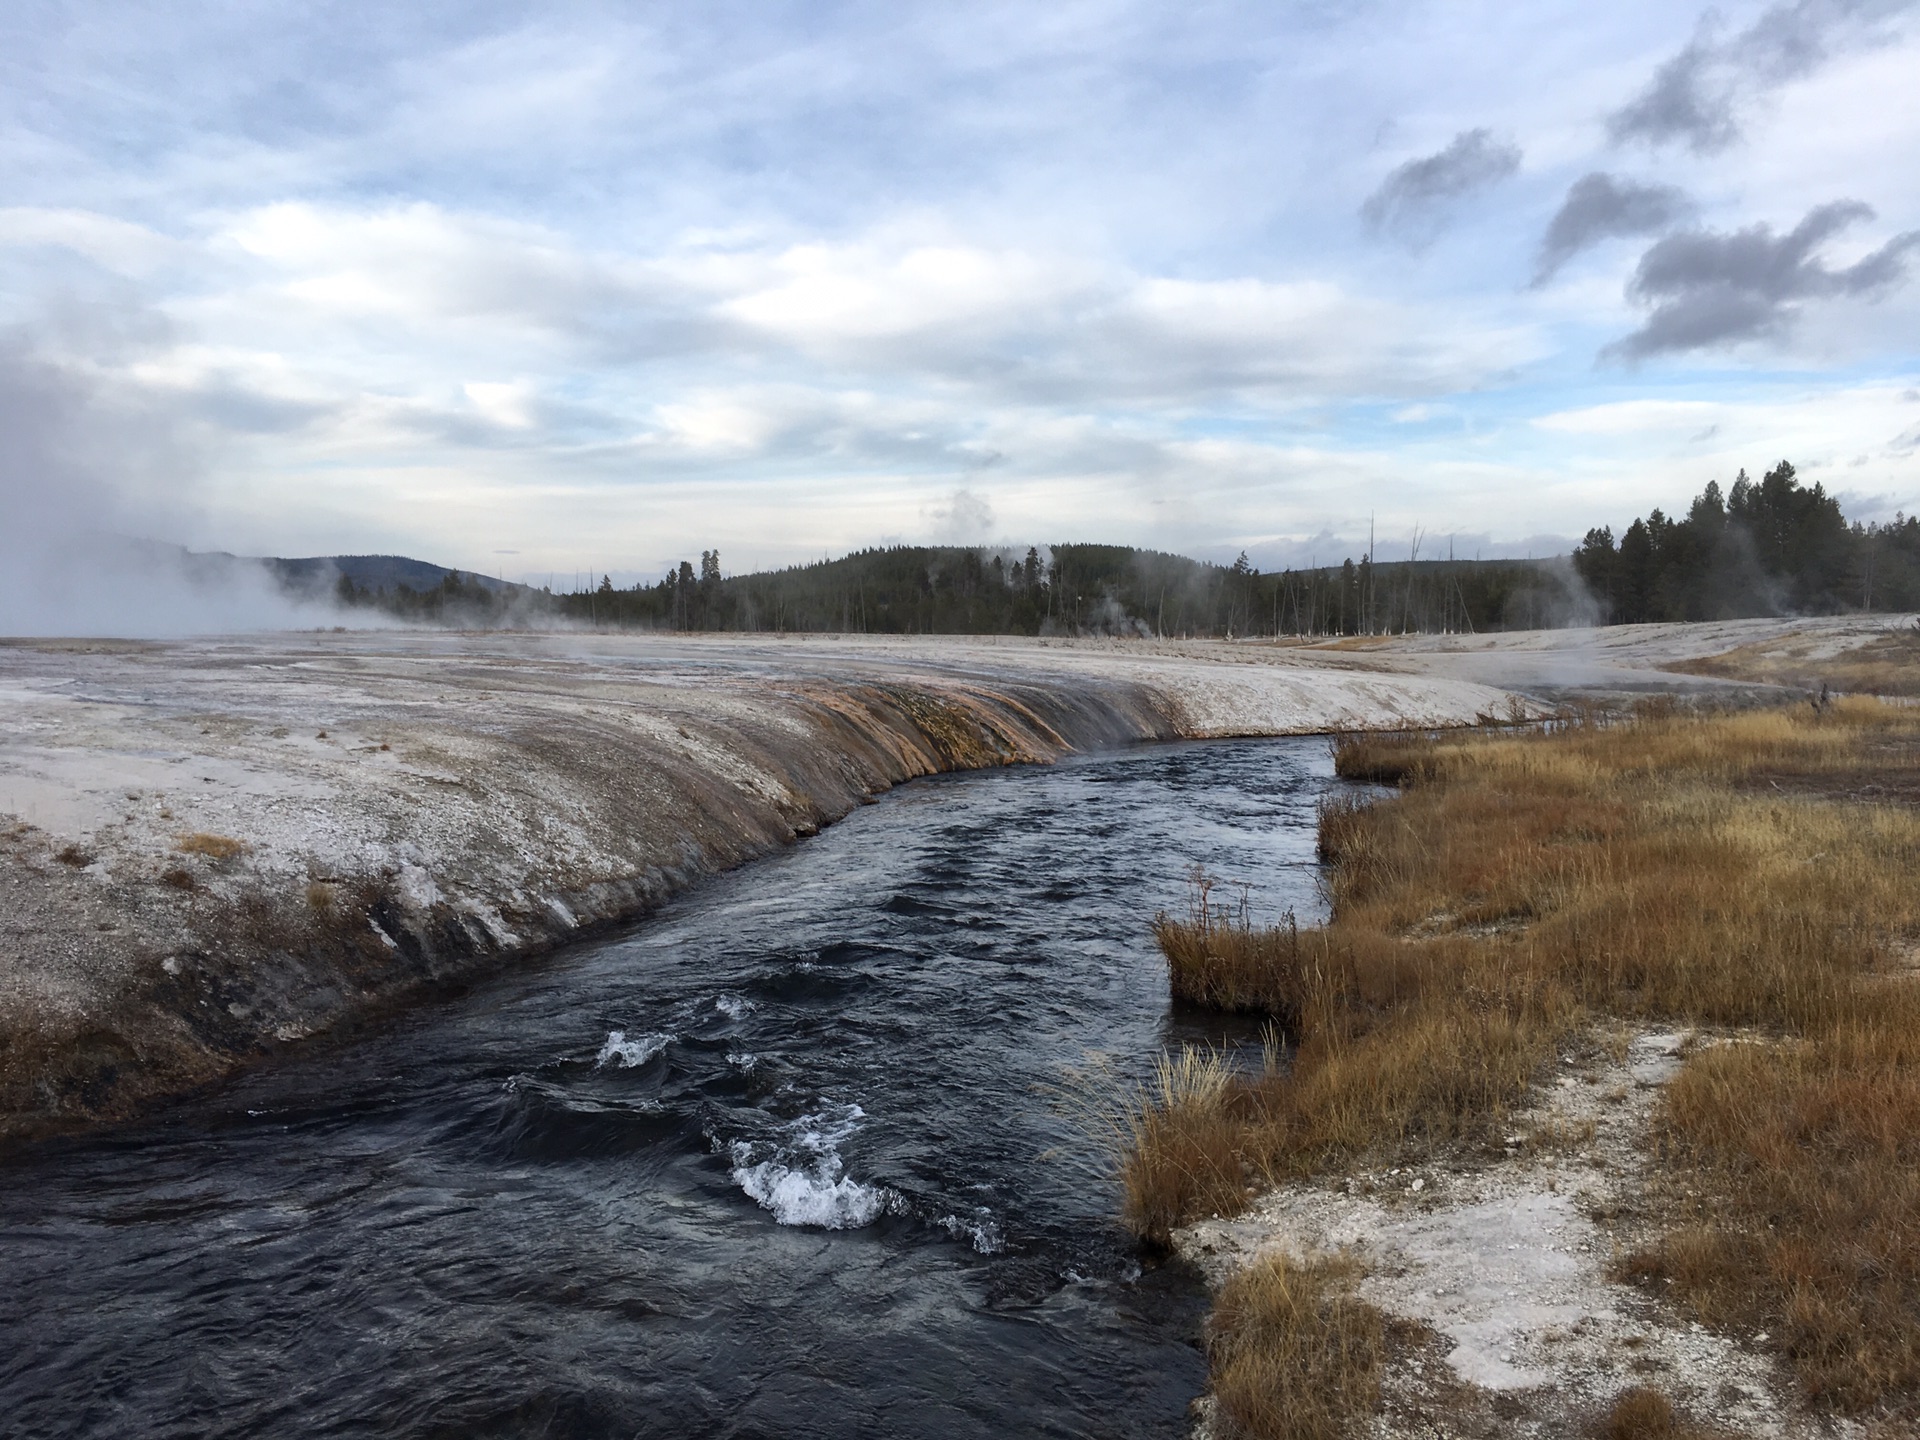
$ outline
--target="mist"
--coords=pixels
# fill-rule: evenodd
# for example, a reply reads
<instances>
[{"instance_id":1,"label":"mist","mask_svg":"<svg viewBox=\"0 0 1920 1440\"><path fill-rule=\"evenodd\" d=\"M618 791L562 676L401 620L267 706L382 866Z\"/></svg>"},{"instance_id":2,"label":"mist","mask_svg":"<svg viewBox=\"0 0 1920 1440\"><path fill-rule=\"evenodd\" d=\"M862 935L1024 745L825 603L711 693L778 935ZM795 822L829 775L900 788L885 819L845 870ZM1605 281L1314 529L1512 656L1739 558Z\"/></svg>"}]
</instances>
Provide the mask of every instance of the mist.
<instances>
[{"instance_id":1,"label":"mist","mask_svg":"<svg viewBox=\"0 0 1920 1440\"><path fill-rule=\"evenodd\" d=\"M222 555L196 555L182 546L145 538L178 525L198 475L194 448L182 439L176 423L92 376L39 359L13 338L0 344L0 634L11 636L104 636L146 638L306 627L337 623L339 615L326 597L290 597L259 562Z\"/></svg>"}]
</instances>

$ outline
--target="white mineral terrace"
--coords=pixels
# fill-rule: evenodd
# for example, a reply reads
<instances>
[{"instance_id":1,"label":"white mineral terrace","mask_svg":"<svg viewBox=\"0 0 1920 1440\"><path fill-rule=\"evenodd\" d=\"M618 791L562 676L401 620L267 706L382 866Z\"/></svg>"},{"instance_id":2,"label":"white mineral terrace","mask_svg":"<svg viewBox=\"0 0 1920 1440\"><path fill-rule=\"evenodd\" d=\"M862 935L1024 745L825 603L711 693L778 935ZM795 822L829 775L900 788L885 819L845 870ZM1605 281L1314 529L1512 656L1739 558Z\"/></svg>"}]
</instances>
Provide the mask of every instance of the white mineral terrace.
<instances>
[{"instance_id":1,"label":"white mineral terrace","mask_svg":"<svg viewBox=\"0 0 1920 1440\"><path fill-rule=\"evenodd\" d=\"M1658 664L1790 632L1778 622L1490 637L1410 637L1327 648L1255 642L1041 641L1008 639L325 632L166 642L12 641L0 646L0 849L9 899L0 912L0 1133L125 1112L139 1101L215 1077L274 1043L291 1043L385 997L560 942L585 927L637 915L689 882L809 833L896 782L941 769L1050 760L1074 750L1147 740L1460 724L1532 713L1568 688L1641 689L1715 684L1657 671Z\"/></svg>"}]
</instances>

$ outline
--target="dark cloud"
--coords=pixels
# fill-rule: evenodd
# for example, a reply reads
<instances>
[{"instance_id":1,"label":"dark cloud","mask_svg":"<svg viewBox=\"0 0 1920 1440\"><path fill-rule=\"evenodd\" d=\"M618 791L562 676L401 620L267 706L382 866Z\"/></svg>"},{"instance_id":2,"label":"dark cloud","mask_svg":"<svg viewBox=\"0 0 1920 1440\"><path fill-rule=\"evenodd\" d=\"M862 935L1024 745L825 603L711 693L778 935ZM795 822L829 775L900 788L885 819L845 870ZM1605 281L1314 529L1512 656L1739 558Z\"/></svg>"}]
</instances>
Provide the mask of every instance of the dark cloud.
<instances>
[{"instance_id":1,"label":"dark cloud","mask_svg":"<svg viewBox=\"0 0 1920 1440\"><path fill-rule=\"evenodd\" d=\"M1602 172L1593 172L1574 183L1543 237L1534 284L1542 284L1575 254L1605 239L1657 233L1690 213L1693 205L1678 188L1619 179Z\"/></svg>"},{"instance_id":2,"label":"dark cloud","mask_svg":"<svg viewBox=\"0 0 1920 1440\"><path fill-rule=\"evenodd\" d=\"M1768 7L1746 30L1721 38L1710 13L1691 43L1658 67L1644 91L1608 117L1609 134L1615 143L1639 141L1654 145L1679 143L1700 154L1723 150L1741 137L1738 109L1747 100L1814 72L1838 49L1872 41L1876 24L1913 7L1916 0L1797 0Z\"/></svg>"},{"instance_id":3,"label":"dark cloud","mask_svg":"<svg viewBox=\"0 0 1920 1440\"><path fill-rule=\"evenodd\" d=\"M1660 353L1701 349L1777 334L1793 321L1801 301L1837 298L1874 298L1904 277L1907 254L1920 246L1920 232L1905 232L1850 266L1831 269L1817 257L1821 245L1848 226L1873 217L1872 209L1859 201L1838 201L1813 209L1793 230L1777 237L1769 226L1758 225L1730 233L1695 230L1668 236L1647 249L1627 287L1628 297L1652 310L1642 328L1606 349L1607 356L1633 361Z\"/></svg>"},{"instance_id":4,"label":"dark cloud","mask_svg":"<svg viewBox=\"0 0 1920 1440\"><path fill-rule=\"evenodd\" d=\"M1724 149L1739 137L1730 88L1721 83L1717 58L1709 45L1698 39L1658 68L1644 92L1608 117L1608 132L1615 144L1638 139L1656 145L1680 140L1700 154Z\"/></svg>"},{"instance_id":5,"label":"dark cloud","mask_svg":"<svg viewBox=\"0 0 1920 1440\"><path fill-rule=\"evenodd\" d=\"M1451 202L1505 179L1518 169L1523 154L1517 145L1495 139L1487 128L1462 131L1445 149L1426 157L1407 162L1393 170L1360 210L1363 219L1374 229L1416 246L1429 242L1437 232Z\"/></svg>"}]
</instances>

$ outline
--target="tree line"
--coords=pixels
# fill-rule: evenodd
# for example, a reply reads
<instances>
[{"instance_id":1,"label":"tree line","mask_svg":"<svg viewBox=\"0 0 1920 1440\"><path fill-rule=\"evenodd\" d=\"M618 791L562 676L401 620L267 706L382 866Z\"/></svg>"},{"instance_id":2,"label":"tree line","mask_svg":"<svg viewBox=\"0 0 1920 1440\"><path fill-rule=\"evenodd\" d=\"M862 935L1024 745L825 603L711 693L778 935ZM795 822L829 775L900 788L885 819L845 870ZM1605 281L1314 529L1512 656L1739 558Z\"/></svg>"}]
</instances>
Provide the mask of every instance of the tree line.
<instances>
[{"instance_id":1,"label":"tree line","mask_svg":"<svg viewBox=\"0 0 1920 1440\"><path fill-rule=\"evenodd\" d=\"M1124 546L1072 544L1000 550L962 547L891 546L772 571L726 576L717 549L676 565L658 580L618 588L604 575L596 586L566 594L448 574L432 587L367 586L341 575L334 596L342 606L377 608L407 621L482 627L561 622L622 629L839 633L1208 637L1347 636L1550 628L1569 625L1920 608L1920 519L1903 515L1886 524L1849 523L1820 484L1805 488L1785 461L1754 483L1742 472L1727 493L1710 482L1680 520L1656 510L1631 522L1617 540L1609 527L1590 530L1572 555L1538 560L1420 560L1417 539L1407 560L1347 559L1339 565L1262 572L1243 555L1229 566Z\"/></svg>"},{"instance_id":2,"label":"tree line","mask_svg":"<svg viewBox=\"0 0 1920 1440\"><path fill-rule=\"evenodd\" d=\"M1124 546L1064 544L998 552L962 547L890 546L775 571L725 576L717 551L703 551L699 563L681 562L656 582L617 588L608 576L589 589L564 594L525 587L486 586L455 571L428 588L361 585L342 575L334 596L345 607L374 607L406 620L457 625L536 624L551 620L626 629L900 634L1119 635L1182 637L1325 636L1539 627L1578 618L1571 570L1564 561L1345 561L1342 565L1262 572L1243 555L1229 566Z\"/></svg>"},{"instance_id":3,"label":"tree line","mask_svg":"<svg viewBox=\"0 0 1920 1440\"><path fill-rule=\"evenodd\" d=\"M1887 523L1849 523L1823 485L1801 486L1792 464L1783 461L1754 483L1743 469L1727 493L1712 481L1692 502L1684 518L1670 518L1657 508L1630 524L1616 541L1610 528L1590 529L1572 557L1575 569L1596 600L1602 621L1616 623L1725 619L1780 614L1818 614L1920 608L1920 519L1902 515Z\"/></svg>"}]
</instances>

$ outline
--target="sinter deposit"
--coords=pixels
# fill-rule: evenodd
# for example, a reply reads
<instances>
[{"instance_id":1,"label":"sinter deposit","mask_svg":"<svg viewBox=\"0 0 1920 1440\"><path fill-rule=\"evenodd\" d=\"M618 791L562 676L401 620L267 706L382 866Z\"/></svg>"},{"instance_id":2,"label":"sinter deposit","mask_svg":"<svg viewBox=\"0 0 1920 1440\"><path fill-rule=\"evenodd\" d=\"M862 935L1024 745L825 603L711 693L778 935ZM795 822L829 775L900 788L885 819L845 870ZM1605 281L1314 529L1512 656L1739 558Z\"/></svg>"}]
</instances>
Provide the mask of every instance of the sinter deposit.
<instances>
[{"instance_id":1,"label":"sinter deposit","mask_svg":"<svg viewBox=\"0 0 1920 1440\"><path fill-rule=\"evenodd\" d=\"M947 640L835 641L383 633L164 643L19 641L0 649L0 810L14 817L5 836L8 899L0 983L0 1133L20 1133L126 1113L382 1003L641 912L694 880L810 833L892 784L937 771L1049 760L1071 751L1145 740L1455 723L1525 712L1524 701L1488 685L1426 672L1386 673L1369 657L1226 646Z\"/></svg>"}]
</instances>

